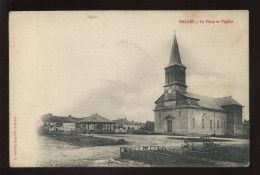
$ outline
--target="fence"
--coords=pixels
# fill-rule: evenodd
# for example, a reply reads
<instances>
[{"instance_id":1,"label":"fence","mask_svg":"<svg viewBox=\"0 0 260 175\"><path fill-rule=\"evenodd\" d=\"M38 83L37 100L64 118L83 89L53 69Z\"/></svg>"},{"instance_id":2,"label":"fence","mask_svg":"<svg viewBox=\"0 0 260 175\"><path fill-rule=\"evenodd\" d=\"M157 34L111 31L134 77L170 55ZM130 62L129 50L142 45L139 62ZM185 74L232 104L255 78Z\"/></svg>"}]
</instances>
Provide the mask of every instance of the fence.
<instances>
[{"instance_id":1,"label":"fence","mask_svg":"<svg viewBox=\"0 0 260 175\"><path fill-rule=\"evenodd\" d=\"M183 161L187 161L191 159L202 160L202 161L206 160L207 161L209 160L209 156L208 152L198 151L193 151L182 149L167 149L166 147L160 146L141 146L139 147L131 147L129 148L125 147L121 147L120 150L120 157L123 159L128 159L151 164L164 165L169 165L173 164L178 161L183 160Z\"/></svg>"}]
</instances>

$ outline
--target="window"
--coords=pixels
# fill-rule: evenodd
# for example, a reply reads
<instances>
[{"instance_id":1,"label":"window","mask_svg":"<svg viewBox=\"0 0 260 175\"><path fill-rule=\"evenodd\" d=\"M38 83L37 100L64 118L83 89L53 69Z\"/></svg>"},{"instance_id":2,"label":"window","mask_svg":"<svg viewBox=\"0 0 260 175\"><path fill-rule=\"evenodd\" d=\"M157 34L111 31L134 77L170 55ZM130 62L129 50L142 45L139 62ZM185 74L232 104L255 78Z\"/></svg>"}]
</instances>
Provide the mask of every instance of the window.
<instances>
[{"instance_id":1,"label":"window","mask_svg":"<svg viewBox=\"0 0 260 175\"><path fill-rule=\"evenodd\" d=\"M223 127L225 131L226 127L226 121L224 121L224 127Z\"/></svg>"},{"instance_id":2,"label":"window","mask_svg":"<svg viewBox=\"0 0 260 175\"><path fill-rule=\"evenodd\" d=\"M210 130L212 130L213 129L212 120L210 120Z\"/></svg>"},{"instance_id":3,"label":"window","mask_svg":"<svg viewBox=\"0 0 260 175\"><path fill-rule=\"evenodd\" d=\"M219 130L219 120L217 120L217 130Z\"/></svg>"},{"instance_id":4,"label":"window","mask_svg":"<svg viewBox=\"0 0 260 175\"><path fill-rule=\"evenodd\" d=\"M203 122L205 122L203 118L202 121L202 129L205 129L205 123Z\"/></svg>"},{"instance_id":5,"label":"window","mask_svg":"<svg viewBox=\"0 0 260 175\"><path fill-rule=\"evenodd\" d=\"M183 84L183 75L182 74L180 75L180 83L182 83ZM182 72L181 72L182 73Z\"/></svg>"},{"instance_id":6,"label":"window","mask_svg":"<svg viewBox=\"0 0 260 175\"><path fill-rule=\"evenodd\" d=\"M195 118L193 118L193 129L195 129Z\"/></svg>"},{"instance_id":7,"label":"window","mask_svg":"<svg viewBox=\"0 0 260 175\"><path fill-rule=\"evenodd\" d=\"M107 124L103 124L103 130L107 130Z\"/></svg>"},{"instance_id":8,"label":"window","mask_svg":"<svg viewBox=\"0 0 260 175\"><path fill-rule=\"evenodd\" d=\"M179 111L179 117L181 117L181 111Z\"/></svg>"},{"instance_id":9,"label":"window","mask_svg":"<svg viewBox=\"0 0 260 175\"><path fill-rule=\"evenodd\" d=\"M167 79L169 85L170 83L170 76L171 75L167 74Z\"/></svg>"},{"instance_id":10,"label":"window","mask_svg":"<svg viewBox=\"0 0 260 175\"><path fill-rule=\"evenodd\" d=\"M161 113L159 113L159 119L161 119Z\"/></svg>"},{"instance_id":11,"label":"window","mask_svg":"<svg viewBox=\"0 0 260 175\"><path fill-rule=\"evenodd\" d=\"M171 82L172 84L174 80L174 76L172 72L171 74Z\"/></svg>"}]
</instances>

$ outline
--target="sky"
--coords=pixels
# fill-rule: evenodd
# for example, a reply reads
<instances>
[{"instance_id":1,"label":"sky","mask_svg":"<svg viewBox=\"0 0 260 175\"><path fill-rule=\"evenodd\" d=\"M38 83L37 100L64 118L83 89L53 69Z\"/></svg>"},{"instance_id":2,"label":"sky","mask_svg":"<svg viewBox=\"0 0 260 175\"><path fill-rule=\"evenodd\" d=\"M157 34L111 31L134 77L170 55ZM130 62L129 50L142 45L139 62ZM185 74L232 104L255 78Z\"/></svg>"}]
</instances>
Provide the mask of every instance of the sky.
<instances>
[{"instance_id":1,"label":"sky","mask_svg":"<svg viewBox=\"0 0 260 175\"><path fill-rule=\"evenodd\" d=\"M164 83L164 69L169 62L174 33L176 31L182 63L187 67L186 74L186 83L190 92L205 96L216 97L230 96L243 105L243 119L249 119L249 54L248 11L100 11L54 12L56 11L40 12L10 12L9 17L9 73L10 81L9 85L10 97L10 166L34 166L40 156L37 151L38 145L36 132L32 132L38 127L35 123L39 121L41 115L48 113L58 116L86 117L96 113L111 120L124 117L130 120L145 122L154 120L153 110L155 106L154 102L162 95ZM206 23L206 20L230 20L234 23ZM194 20L195 23L179 23L179 20ZM25 162L24 157L30 157ZM14 161L14 152L17 156ZM200 24L200 20L205 22Z\"/></svg>"},{"instance_id":2,"label":"sky","mask_svg":"<svg viewBox=\"0 0 260 175\"><path fill-rule=\"evenodd\" d=\"M162 95L164 82L164 68L169 62L173 37L175 29L179 46L182 63L187 67L186 74L186 82L189 92L212 97L219 97L230 96L245 106L243 110L243 117L248 118L249 95L248 40L248 19L247 12L243 13L232 11L227 12L223 11L216 12L196 11L185 12L179 11L148 11L144 12L116 11L83 11L79 12L15 12L11 22L11 53L11 81L11 96L15 97L14 106L18 115L37 116L48 113L59 116L85 117L97 113L111 120L124 117L130 120L141 121L153 121L154 102ZM179 23L179 20L190 20L214 20L229 19L235 21L231 24L196 24Z\"/></svg>"}]
</instances>

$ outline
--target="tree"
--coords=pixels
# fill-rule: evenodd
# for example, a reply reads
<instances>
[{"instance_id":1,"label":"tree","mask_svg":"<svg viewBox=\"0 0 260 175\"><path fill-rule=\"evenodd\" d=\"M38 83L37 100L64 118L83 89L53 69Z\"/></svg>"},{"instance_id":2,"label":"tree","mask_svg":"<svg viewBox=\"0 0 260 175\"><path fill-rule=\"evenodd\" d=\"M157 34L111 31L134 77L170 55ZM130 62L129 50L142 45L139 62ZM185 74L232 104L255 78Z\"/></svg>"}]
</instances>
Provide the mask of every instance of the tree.
<instances>
[{"instance_id":1,"label":"tree","mask_svg":"<svg viewBox=\"0 0 260 175\"><path fill-rule=\"evenodd\" d=\"M148 121L146 121L145 126L144 124L143 130L150 131L154 131L154 122Z\"/></svg>"}]
</instances>

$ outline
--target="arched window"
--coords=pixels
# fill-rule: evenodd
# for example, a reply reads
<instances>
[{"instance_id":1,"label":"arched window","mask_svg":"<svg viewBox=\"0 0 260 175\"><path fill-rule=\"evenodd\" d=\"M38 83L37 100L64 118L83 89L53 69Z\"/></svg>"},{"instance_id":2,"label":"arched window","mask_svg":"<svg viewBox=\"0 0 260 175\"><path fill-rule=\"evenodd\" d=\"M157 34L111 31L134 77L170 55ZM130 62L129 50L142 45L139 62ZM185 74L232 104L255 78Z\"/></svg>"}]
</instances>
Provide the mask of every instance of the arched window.
<instances>
[{"instance_id":1,"label":"arched window","mask_svg":"<svg viewBox=\"0 0 260 175\"><path fill-rule=\"evenodd\" d=\"M179 117L181 117L181 111L179 111Z\"/></svg>"},{"instance_id":2,"label":"arched window","mask_svg":"<svg viewBox=\"0 0 260 175\"><path fill-rule=\"evenodd\" d=\"M159 119L161 119L161 113L159 113Z\"/></svg>"},{"instance_id":3,"label":"arched window","mask_svg":"<svg viewBox=\"0 0 260 175\"><path fill-rule=\"evenodd\" d=\"M205 120L203 118L202 121L202 129L205 129L205 122L204 124Z\"/></svg>"},{"instance_id":4,"label":"arched window","mask_svg":"<svg viewBox=\"0 0 260 175\"><path fill-rule=\"evenodd\" d=\"M168 84L170 84L170 76L168 72L167 77Z\"/></svg>"},{"instance_id":5,"label":"arched window","mask_svg":"<svg viewBox=\"0 0 260 175\"><path fill-rule=\"evenodd\" d=\"M219 120L217 120L217 130L219 130Z\"/></svg>"},{"instance_id":6,"label":"arched window","mask_svg":"<svg viewBox=\"0 0 260 175\"><path fill-rule=\"evenodd\" d=\"M210 120L210 130L212 130L213 129L212 120Z\"/></svg>"},{"instance_id":7,"label":"arched window","mask_svg":"<svg viewBox=\"0 0 260 175\"><path fill-rule=\"evenodd\" d=\"M193 118L193 129L195 129L195 118Z\"/></svg>"}]
</instances>

